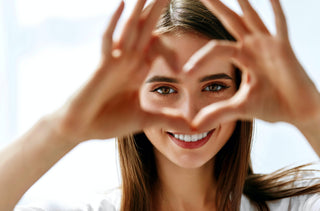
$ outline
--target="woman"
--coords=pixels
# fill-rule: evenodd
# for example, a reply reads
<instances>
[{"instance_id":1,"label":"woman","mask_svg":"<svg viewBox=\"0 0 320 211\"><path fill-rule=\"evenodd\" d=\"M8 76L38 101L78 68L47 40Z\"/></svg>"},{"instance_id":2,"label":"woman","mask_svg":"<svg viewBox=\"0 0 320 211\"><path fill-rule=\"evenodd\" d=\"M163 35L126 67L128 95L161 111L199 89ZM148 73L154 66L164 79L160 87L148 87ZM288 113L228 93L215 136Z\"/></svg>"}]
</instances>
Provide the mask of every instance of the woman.
<instances>
[{"instance_id":1,"label":"woman","mask_svg":"<svg viewBox=\"0 0 320 211\"><path fill-rule=\"evenodd\" d=\"M271 0L275 15L277 34L271 34L247 0L239 0L243 13L241 17L217 0L202 0L209 10L196 0L172 0L169 5L163 0L157 0L143 11L145 0L138 0L135 9L125 25L119 41L112 41L113 32L124 6L122 2L112 18L103 39L102 60L98 69L85 85L59 110L43 118L25 135L2 151L0 159L0 202L1 210L11 210L26 190L59 159L83 140L118 137L122 176L121 204L121 210L269 210L285 210L292 209L303 210L318 209L320 185L314 180L304 183L299 180L302 172L299 168L271 175L254 175L250 166L250 152L252 120L258 118L271 122L285 121L294 125L303 133L316 152L320 155L319 133L317 129L320 124L320 94L294 55L289 42L285 18L278 0ZM99 205L101 210L112 210L113 203L103 200ZM217 15L226 28L213 16L211 12Z\"/></svg>"}]
</instances>

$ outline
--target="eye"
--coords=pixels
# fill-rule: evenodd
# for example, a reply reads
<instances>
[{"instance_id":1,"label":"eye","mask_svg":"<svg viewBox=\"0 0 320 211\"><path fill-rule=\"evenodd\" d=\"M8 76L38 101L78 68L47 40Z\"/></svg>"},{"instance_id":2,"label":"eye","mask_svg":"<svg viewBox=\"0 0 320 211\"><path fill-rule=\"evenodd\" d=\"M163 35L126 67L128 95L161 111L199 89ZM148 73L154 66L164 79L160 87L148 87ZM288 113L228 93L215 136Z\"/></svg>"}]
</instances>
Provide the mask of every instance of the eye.
<instances>
[{"instance_id":1,"label":"eye","mask_svg":"<svg viewBox=\"0 0 320 211\"><path fill-rule=\"evenodd\" d=\"M176 93L176 89L175 91L173 88L166 86L161 86L163 87L159 87L153 90L152 91L152 92L156 92L162 95L167 95L171 94Z\"/></svg>"},{"instance_id":2,"label":"eye","mask_svg":"<svg viewBox=\"0 0 320 211\"><path fill-rule=\"evenodd\" d=\"M229 88L230 86L223 85L223 84L222 84L215 83L211 84L205 87L202 91L215 92L219 92L224 90L225 89Z\"/></svg>"}]
</instances>

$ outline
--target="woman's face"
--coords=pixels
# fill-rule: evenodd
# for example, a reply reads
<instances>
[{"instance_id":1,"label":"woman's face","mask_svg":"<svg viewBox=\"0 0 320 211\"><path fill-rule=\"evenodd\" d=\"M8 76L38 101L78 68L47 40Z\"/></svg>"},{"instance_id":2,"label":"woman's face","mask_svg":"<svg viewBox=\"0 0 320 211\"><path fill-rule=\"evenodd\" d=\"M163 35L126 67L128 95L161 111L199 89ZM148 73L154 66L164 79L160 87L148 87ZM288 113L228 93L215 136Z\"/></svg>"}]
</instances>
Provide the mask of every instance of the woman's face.
<instances>
[{"instance_id":1,"label":"woman's face","mask_svg":"<svg viewBox=\"0 0 320 211\"><path fill-rule=\"evenodd\" d=\"M159 58L154 63L140 91L140 101L143 107L151 108L156 110L166 108L176 109L180 113L184 115L186 119L192 119L204 107L210 104L227 99L233 96L236 92L235 73L234 69L231 63L225 60L217 59L213 59L211 65L200 69L192 75L173 73L163 59ZM184 168L195 168L200 167L210 161L224 145L230 137L234 130L236 122L229 123L217 124L213 127L203 128L196 132L178 125L174 127L154 127L146 128L144 132L155 148L155 157L164 159ZM177 52L180 65L185 64L192 55L200 48L208 42L208 39L189 33L185 33L181 35L169 34L163 36L165 42Z\"/></svg>"}]
</instances>

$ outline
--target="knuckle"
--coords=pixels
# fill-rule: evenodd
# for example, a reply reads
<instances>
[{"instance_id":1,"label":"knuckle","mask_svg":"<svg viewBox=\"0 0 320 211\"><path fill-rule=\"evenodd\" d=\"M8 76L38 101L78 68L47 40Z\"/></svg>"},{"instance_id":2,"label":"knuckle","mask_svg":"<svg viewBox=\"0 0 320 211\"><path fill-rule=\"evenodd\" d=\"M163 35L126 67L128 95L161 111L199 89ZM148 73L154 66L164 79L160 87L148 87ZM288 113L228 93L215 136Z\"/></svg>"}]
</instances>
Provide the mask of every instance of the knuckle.
<instances>
[{"instance_id":1,"label":"knuckle","mask_svg":"<svg viewBox=\"0 0 320 211\"><path fill-rule=\"evenodd\" d=\"M245 101L240 100L236 101L234 104L233 102L232 109L232 110L237 112L237 113L241 115L245 115L247 111L246 106L247 105L243 102Z\"/></svg>"}]
</instances>

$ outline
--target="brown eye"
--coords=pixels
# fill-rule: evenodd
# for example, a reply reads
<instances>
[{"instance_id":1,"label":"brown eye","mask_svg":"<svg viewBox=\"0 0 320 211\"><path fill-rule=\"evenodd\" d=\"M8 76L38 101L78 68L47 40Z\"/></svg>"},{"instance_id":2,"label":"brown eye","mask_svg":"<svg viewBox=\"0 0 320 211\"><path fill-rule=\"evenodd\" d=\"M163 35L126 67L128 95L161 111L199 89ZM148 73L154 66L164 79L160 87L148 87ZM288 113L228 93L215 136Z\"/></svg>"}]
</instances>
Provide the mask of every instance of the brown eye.
<instances>
[{"instance_id":1,"label":"brown eye","mask_svg":"<svg viewBox=\"0 0 320 211\"><path fill-rule=\"evenodd\" d=\"M176 93L176 89L175 91L173 88L165 86L163 86L158 88L157 88L152 91L152 92L156 92L162 95L167 95L171 94Z\"/></svg>"},{"instance_id":2,"label":"brown eye","mask_svg":"<svg viewBox=\"0 0 320 211\"><path fill-rule=\"evenodd\" d=\"M216 92L222 91L223 90L229 88L229 86L221 85L223 84L219 84L213 83L215 84L211 84L207 86L203 89L203 91Z\"/></svg>"}]
</instances>

